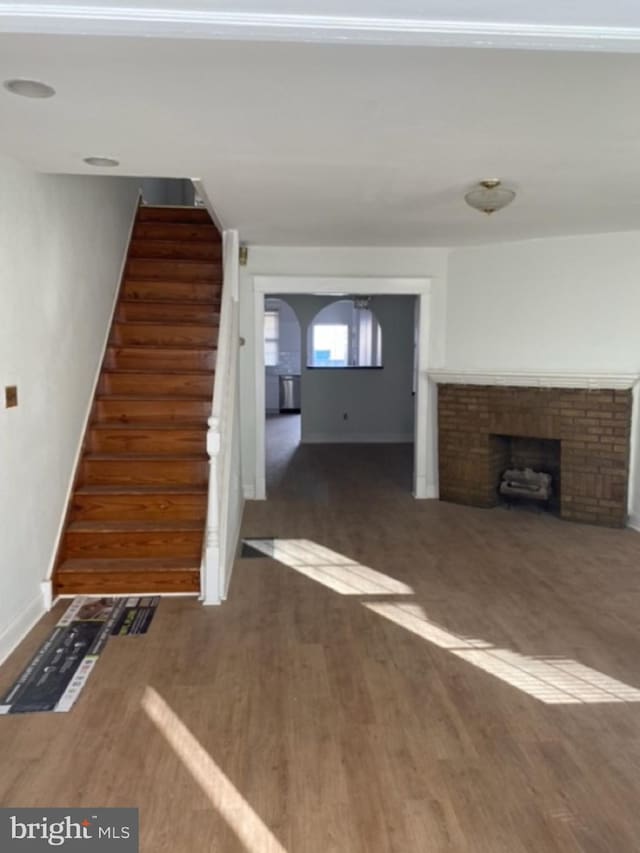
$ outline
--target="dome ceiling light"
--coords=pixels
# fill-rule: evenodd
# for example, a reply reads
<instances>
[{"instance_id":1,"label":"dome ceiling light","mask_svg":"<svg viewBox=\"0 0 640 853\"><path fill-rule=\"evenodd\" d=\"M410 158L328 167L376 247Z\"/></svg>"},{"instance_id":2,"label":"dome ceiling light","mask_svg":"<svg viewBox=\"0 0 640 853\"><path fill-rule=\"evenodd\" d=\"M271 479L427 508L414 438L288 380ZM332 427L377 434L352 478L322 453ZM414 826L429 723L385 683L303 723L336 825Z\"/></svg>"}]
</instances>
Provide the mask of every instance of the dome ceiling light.
<instances>
[{"instance_id":1,"label":"dome ceiling light","mask_svg":"<svg viewBox=\"0 0 640 853\"><path fill-rule=\"evenodd\" d=\"M502 186L500 180L495 178L482 180L475 187L465 194L464 198L467 204L478 211L490 214L505 207L513 201L516 195L514 191Z\"/></svg>"},{"instance_id":2,"label":"dome ceiling light","mask_svg":"<svg viewBox=\"0 0 640 853\"><path fill-rule=\"evenodd\" d=\"M4 81L3 85L9 92L18 96L37 99L49 98L55 96L55 89L47 84L37 81L28 79L16 78Z\"/></svg>"}]
</instances>

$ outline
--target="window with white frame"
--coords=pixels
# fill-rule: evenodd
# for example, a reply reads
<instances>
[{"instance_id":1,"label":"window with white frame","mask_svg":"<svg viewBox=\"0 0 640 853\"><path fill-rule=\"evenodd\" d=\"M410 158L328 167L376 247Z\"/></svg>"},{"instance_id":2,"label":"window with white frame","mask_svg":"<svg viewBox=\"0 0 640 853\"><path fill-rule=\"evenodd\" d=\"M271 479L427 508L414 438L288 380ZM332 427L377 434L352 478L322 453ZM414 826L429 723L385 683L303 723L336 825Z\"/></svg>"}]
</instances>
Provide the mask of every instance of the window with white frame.
<instances>
[{"instance_id":1,"label":"window with white frame","mask_svg":"<svg viewBox=\"0 0 640 853\"><path fill-rule=\"evenodd\" d=\"M368 306L368 299L342 299L325 306L316 316L309 327L307 365L311 367L334 368L363 367L382 367L382 337L380 325L375 316Z\"/></svg>"},{"instance_id":2,"label":"window with white frame","mask_svg":"<svg viewBox=\"0 0 640 853\"><path fill-rule=\"evenodd\" d=\"M276 310L265 310L264 317L264 354L265 366L277 366L279 362L279 312Z\"/></svg>"}]
</instances>

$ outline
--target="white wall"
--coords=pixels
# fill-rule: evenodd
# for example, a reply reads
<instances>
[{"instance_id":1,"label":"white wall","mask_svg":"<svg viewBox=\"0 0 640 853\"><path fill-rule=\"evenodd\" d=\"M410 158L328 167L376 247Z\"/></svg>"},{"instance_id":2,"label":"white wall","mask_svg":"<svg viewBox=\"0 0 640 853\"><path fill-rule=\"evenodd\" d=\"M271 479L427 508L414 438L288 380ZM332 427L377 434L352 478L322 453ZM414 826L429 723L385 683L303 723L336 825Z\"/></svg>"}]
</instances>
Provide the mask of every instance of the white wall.
<instances>
[{"instance_id":1,"label":"white wall","mask_svg":"<svg viewBox=\"0 0 640 853\"><path fill-rule=\"evenodd\" d=\"M316 314L324 307L333 304L337 310L349 314L340 318L348 324L352 310L347 303L335 302L336 297L292 295L287 299L296 312L302 328L303 360L301 375L302 424L301 439L303 443L348 442L412 442L414 427L414 398L412 394L415 324L415 298L406 296L393 297L378 295L372 297L370 306L382 329L383 369L336 369L306 368L308 330Z\"/></svg>"},{"instance_id":2,"label":"white wall","mask_svg":"<svg viewBox=\"0 0 640 853\"><path fill-rule=\"evenodd\" d=\"M2 201L0 208L0 386L18 385L19 407L11 409L0 408L0 517L2 536L0 552L0 660L43 610L39 585L47 576L63 514L78 447L111 312L137 196L139 181L131 179L50 176L33 173L4 158L0 158Z\"/></svg>"},{"instance_id":3,"label":"white wall","mask_svg":"<svg viewBox=\"0 0 640 853\"><path fill-rule=\"evenodd\" d=\"M240 295L240 333L246 342L241 351L241 406L243 479L246 496L250 496L255 485L255 425L257 417L265 417L263 412L256 412L255 377L253 275L309 276L338 276L429 277L432 282L430 303L433 319L429 350L429 364L433 367L444 366L444 344L447 264L448 250L433 248L363 247L266 247L250 246L247 266L241 268Z\"/></svg>"},{"instance_id":4,"label":"white wall","mask_svg":"<svg viewBox=\"0 0 640 853\"><path fill-rule=\"evenodd\" d=\"M449 261L447 290L446 367L453 369L520 369L589 372L640 372L640 231L549 239L452 250ZM640 453L635 452L634 469L631 473L631 523L640 528ZM634 417L632 447L640 446L640 425Z\"/></svg>"},{"instance_id":5,"label":"white wall","mask_svg":"<svg viewBox=\"0 0 640 853\"><path fill-rule=\"evenodd\" d=\"M451 368L484 368L595 371L632 371L640 368L640 336L637 329L640 312L640 232L540 240L451 250L447 290L446 365Z\"/></svg>"}]
</instances>

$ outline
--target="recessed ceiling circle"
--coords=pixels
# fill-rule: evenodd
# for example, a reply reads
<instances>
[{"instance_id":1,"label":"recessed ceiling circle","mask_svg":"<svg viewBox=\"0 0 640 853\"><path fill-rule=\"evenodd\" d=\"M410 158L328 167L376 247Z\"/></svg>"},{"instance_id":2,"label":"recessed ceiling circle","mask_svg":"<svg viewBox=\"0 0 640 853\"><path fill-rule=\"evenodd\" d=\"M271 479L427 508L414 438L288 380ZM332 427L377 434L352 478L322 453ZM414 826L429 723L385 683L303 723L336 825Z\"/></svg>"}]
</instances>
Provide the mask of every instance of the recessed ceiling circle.
<instances>
[{"instance_id":1,"label":"recessed ceiling circle","mask_svg":"<svg viewBox=\"0 0 640 853\"><path fill-rule=\"evenodd\" d=\"M90 156L85 158L84 157L84 162L89 165L95 167L106 167L111 168L119 165L119 161L113 158L104 156Z\"/></svg>"},{"instance_id":2,"label":"recessed ceiling circle","mask_svg":"<svg viewBox=\"0 0 640 853\"><path fill-rule=\"evenodd\" d=\"M13 94L23 97L39 99L49 98L55 96L55 89L48 84L35 80L19 78L4 80L3 87Z\"/></svg>"}]
</instances>

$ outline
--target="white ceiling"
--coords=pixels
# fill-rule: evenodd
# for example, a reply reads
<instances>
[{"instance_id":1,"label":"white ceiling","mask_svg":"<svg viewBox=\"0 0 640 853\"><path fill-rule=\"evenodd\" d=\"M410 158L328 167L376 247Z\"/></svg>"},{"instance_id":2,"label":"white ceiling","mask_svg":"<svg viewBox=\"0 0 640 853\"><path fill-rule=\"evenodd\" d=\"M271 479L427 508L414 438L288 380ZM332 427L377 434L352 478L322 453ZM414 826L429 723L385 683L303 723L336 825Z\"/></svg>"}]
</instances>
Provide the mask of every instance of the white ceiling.
<instances>
[{"instance_id":1,"label":"white ceiling","mask_svg":"<svg viewBox=\"0 0 640 853\"><path fill-rule=\"evenodd\" d=\"M225 226L239 228L244 241L264 244L447 245L640 228L640 111L637 106L640 57L633 29L640 20L637 3L581 3L419 2L415 0L269 3L270 11L305 17L314 6L327 15L375 15L414 16L428 7L433 21L446 14L449 21L466 22L465 44L478 43L468 22L492 22L495 35L508 10L512 29L518 21L540 28L568 28L561 44L578 50L529 50L434 47L432 43L407 45L403 34L380 25L386 44L353 27L347 44L330 34L301 41L298 30L274 42L271 28L253 22L266 36L247 41L193 28L206 38L186 40L182 31L170 38L21 34L7 30L93 28L87 13L99 4L84 2L84 18L60 16L70 4L58 3L56 15L40 19L8 16L9 6L25 9L33 4L0 4L0 80L20 76L44 80L57 88L56 98L43 101L19 99L0 89L0 151L40 170L68 173L88 172L81 159L90 154L113 155L121 161L120 174L200 177ZM478 179L499 176L519 192L513 205L490 218L465 206L463 192ZM627 49L612 53L585 48L584 33L576 35L577 11L582 25L625 29ZM183 3L179 13L221 11L223 3ZM232 4L236 15L265 8L257 0ZM168 3L137 1L137 8L167 7ZM101 15L112 16L117 3L102 3Z\"/></svg>"}]
</instances>

